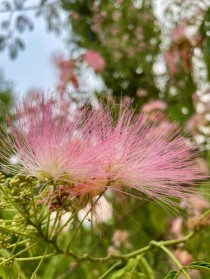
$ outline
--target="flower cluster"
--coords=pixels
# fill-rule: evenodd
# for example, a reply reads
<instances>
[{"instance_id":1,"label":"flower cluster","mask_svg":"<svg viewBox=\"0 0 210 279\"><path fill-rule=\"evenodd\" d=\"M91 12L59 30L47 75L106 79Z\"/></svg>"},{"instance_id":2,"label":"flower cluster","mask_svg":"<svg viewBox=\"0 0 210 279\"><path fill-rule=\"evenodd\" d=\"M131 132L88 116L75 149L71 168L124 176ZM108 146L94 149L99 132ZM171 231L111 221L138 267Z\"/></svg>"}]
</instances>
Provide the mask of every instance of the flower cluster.
<instances>
[{"instance_id":1,"label":"flower cluster","mask_svg":"<svg viewBox=\"0 0 210 279\"><path fill-rule=\"evenodd\" d=\"M201 37L197 34L193 35L189 34L187 22L183 21L177 27L171 34L171 44L167 51L166 51L164 55L167 66L168 66L169 74L174 75L174 74L178 74L182 68L186 72L190 72L192 67L192 64L193 48L199 45L201 41Z\"/></svg>"},{"instance_id":2,"label":"flower cluster","mask_svg":"<svg viewBox=\"0 0 210 279\"><path fill-rule=\"evenodd\" d=\"M87 50L84 55L83 57L84 61L86 61L87 64L94 69L96 73L100 73L105 67L105 61L101 55L97 52L92 50Z\"/></svg>"},{"instance_id":3,"label":"flower cluster","mask_svg":"<svg viewBox=\"0 0 210 279\"><path fill-rule=\"evenodd\" d=\"M177 126L173 123L159 129L155 126L155 122L150 123L145 114L137 114L128 106L121 104L111 109L109 105L90 110L86 108L82 109L75 117L64 115L55 109L54 103L42 97L36 105L33 109L13 123L9 121L10 136L1 135L1 140L3 144L0 154L3 160L2 168L9 170L22 175L35 177L44 182L54 181L56 185L64 185L69 188L69 196L74 197L99 195L109 189L124 193L125 189L134 189L146 195L155 200L169 201L168 198L173 197L182 199L193 191L186 185L191 185L201 177L194 159L195 153L191 145L187 145L177 130ZM24 109L24 101L15 107L17 112ZM16 161L10 159L16 156ZM156 115L157 121L159 121L157 113Z\"/></svg>"}]
</instances>

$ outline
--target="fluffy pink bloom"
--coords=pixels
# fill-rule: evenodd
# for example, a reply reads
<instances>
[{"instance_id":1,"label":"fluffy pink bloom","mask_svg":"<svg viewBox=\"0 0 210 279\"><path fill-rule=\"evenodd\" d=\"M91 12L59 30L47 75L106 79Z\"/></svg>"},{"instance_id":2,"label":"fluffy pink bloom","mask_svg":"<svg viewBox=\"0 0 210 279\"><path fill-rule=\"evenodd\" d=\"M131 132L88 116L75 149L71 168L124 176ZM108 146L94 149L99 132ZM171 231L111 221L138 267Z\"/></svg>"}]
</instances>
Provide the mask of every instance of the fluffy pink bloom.
<instances>
[{"instance_id":1,"label":"fluffy pink bloom","mask_svg":"<svg viewBox=\"0 0 210 279\"><path fill-rule=\"evenodd\" d=\"M205 118L205 114L200 113L196 113L194 114L193 114L191 118L187 121L186 126L189 131L194 135L199 133L199 128L200 126L204 126L208 125L208 121L206 117Z\"/></svg>"},{"instance_id":2,"label":"fluffy pink bloom","mask_svg":"<svg viewBox=\"0 0 210 279\"><path fill-rule=\"evenodd\" d=\"M195 43L198 42L199 39L194 38L188 34L187 26L186 22L182 22L171 34L171 44L167 51L165 52L164 56L167 66L168 66L169 74L173 75L176 74L182 70L188 72L191 70L192 62L191 60L192 56L192 48Z\"/></svg>"},{"instance_id":3,"label":"fluffy pink bloom","mask_svg":"<svg viewBox=\"0 0 210 279\"><path fill-rule=\"evenodd\" d=\"M12 172L28 176L33 176L45 181L45 180L52 179L56 180L60 179L64 180L68 179L68 182L77 181L78 183L88 179L93 171L92 162L95 158L92 157L91 145L86 142L85 133L81 132L80 126L83 120L85 112L79 114L73 119L68 119L67 115L63 115L61 110L56 107L53 99L48 100L43 97L36 102L35 106L31 103L30 111L28 102L19 103L16 107L16 114L22 116L16 120L16 124L10 123L9 124L11 130L12 140L8 137L4 141L4 134L1 135L3 146L1 150L1 156L9 161L12 155L17 156L17 162L11 167L6 167Z\"/></svg>"},{"instance_id":4,"label":"fluffy pink bloom","mask_svg":"<svg viewBox=\"0 0 210 279\"><path fill-rule=\"evenodd\" d=\"M83 57L84 61L86 61L88 65L92 67L97 73L100 73L105 67L105 61L101 55L97 52L92 50L87 50Z\"/></svg>"},{"instance_id":5,"label":"fluffy pink bloom","mask_svg":"<svg viewBox=\"0 0 210 279\"><path fill-rule=\"evenodd\" d=\"M108 185L116 190L121 191L123 185L129 188L135 189L154 199L159 199L163 200L167 197L172 197L183 198L192 191L185 185L192 185L194 180L201 178L198 171L194 158L195 153L192 147L186 144L186 143L176 130L176 124L167 125L167 128L159 130L153 125L145 121L146 116L142 115L135 115L133 111L127 107L121 105L118 118L113 121L108 107L97 112L93 113L93 124L90 128L95 145L99 152L101 168L107 173Z\"/></svg>"},{"instance_id":6,"label":"fluffy pink bloom","mask_svg":"<svg viewBox=\"0 0 210 279\"><path fill-rule=\"evenodd\" d=\"M179 56L179 52L176 48L172 48L172 47L168 49L164 54L164 58L168 67L169 71L169 72L171 75L175 74L179 72L179 62L180 58Z\"/></svg>"},{"instance_id":7,"label":"fluffy pink bloom","mask_svg":"<svg viewBox=\"0 0 210 279\"><path fill-rule=\"evenodd\" d=\"M142 111L144 113L153 112L151 111L160 110L165 110L167 108L167 104L164 101L160 100L152 100L142 106L141 112Z\"/></svg>"},{"instance_id":8,"label":"fluffy pink bloom","mask_svg":"<svg viewBox=\"0 0 210 279\"><path fill-rule=\"evenodd\" d=\"M171 37L172 41L176 43L179 43L186 39L187 35L187 24L186 22L182 22L182 23L174 29L171 35Z\"/></svg>"},{"instance_id":9,"label":"fluffy pink bloom","mask_svg":"<svg viewBox=\"0 0 210 279\"><path fill-rule=\"evenodd\" d=\"M73 88L77 89L79 88L79 84L77 66L76 59L63 59L65 58L61 56L63 55L56 54L53 58L53 61L55 65L59 72L59 79L57 87L58 92L62 92L66 90L69 83L70 83L75 87Z\"/></svg>"},{"instance_id":10,"label":"fluffy pink bloom","mask_svg":"<svg viewBox=\"0 0 210 279\"><path fill-rule=\"evenodd\" d=\"M205 160L201 158L197 158L196 162L197 162L198 169L200 170L200 173L206 176L208 176L210 172L209 168Z\"/></svg>"},{"instance_id":11,"label":"fluffy pink bloom","mask_svg":"<svg viewBox=\"0 0 210 279\"><path fill-rule=\"evenodd\" d=\"M14 172L37 177L41 180L55 179L69 185L69 191L72 196L90 193L98 194L109 188L123 193L127 189L134 189L154 199L169 202L169 197L184 198L193 191L186 185L191 185L201 177L194 159L194 151L191 146L186 144L175 129L176 124L170 124L160 130L156 128L154 124L149 123L146 116L137 114L127 106L119 105L119 115L114 117L113 112L108 105L97 110L88 111L84 109L75 117L69 118L60 111L56 111L53 103L43 98L34 108L32 104L32 110L14 124L10 124L12 140L3 140L4 146L0 152L4 159L9 159L12 153L18 155L18 163L10 167ZM24 107L24 103L16 108L17 112Z\"/></svg>"}]
</instances>

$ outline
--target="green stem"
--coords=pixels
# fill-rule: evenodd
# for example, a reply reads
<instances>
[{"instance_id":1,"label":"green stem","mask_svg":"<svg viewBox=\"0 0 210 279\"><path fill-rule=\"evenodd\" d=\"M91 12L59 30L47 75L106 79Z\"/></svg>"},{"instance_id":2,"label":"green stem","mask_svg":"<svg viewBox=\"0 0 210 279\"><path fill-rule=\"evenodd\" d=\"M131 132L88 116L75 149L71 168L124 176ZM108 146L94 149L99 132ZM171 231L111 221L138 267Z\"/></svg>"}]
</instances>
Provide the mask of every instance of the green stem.
<instances>
[{"instance_id":1,"label":"green stem","mask_svg":"<svg viewBox=\"0 0 210 279\"><path fill-rule=\"evenodd\" d=\"M39 238L32 235L30 235L17 231L16 231L9 229L5 228L7 227L0 226L0 230L10 233L15 235L19 235L30 238L38 239Z\"/></svg>"},{"instance_id":2,"label":"green stem","mask_svg":"<svg viewBox=\"0 0 210 279\"><path fill-rule=\"evenodd\" d=\"M74 254L73 254L77 261L80 262L84 261L99 262L101 263L109 261L115 259L120 259L126 261L127 261L131 258L135 258L137 256L152 250L155 247L154 242L155 241L151 241L148 245L142 248L130 253L122 255L118 254L111 254L105 257L97 258L86 254L80 257ZM159 246L174 246L178 244L183 243L190 239L191 238L195 235L195 232L189 234L185 237L178 239L174 240L164 241L157 242ZM71 256L72 258L72 252L69 254L68 250L65 254Z\"/></svg>"},{"instance_id":3,"label":"green stem","mask_svg":"<svg viewBox=\"0 0 210 279\"><path fill-rule=\"evenodd\" d=\"M15 250L18 245L19 241L21 237L20 235L18 238L18 239L13 248L10 255L14 255L13 254Z\"/></svg>"},{"instance_id":4,"label":"green stem","mask_svg":"<svg viewBox=\"0 0 210 279\"><path fill-rule=\"evenodd\" d=\"M16 246L16 245L20 245L26 243L30 241L29 237L28 239L22 240L24 241L19 241L18 244L15 243L10 245L8 248L11 248Z\"/></svg>"},{"instance_id":5,"label":"green stem","mask_svg":"<svg viewBox=\"0 0 210 279\"><path fill-rule=\"evenodd\" d=\"M99 279L103 279L107 277L110 273L122 264L121 260L120 262L118 262L110 267L104 274L99 277Z\"/></svg>"},{"instance_id":6,"label":"green stem","mask_svg":"<svg viewBox=\"0 0 210 279\"><path fill-rule=\"evenodd\" d=\"M13 202L13 201L5 191L0 183L0 188L3 193L5 196L10 202L17 210L26 220L27 218L27 217L23 211L14 203L16 202Z\"/></svg>"},{"instance_id":7,"label":"green stem","mask_svg":"<svg viewBox=\"0 0 210 279\"><path fill-rule=\"evenodd\" d=\"M145 259L143 255L139 255L138 257L137 255L137 261L140 267L143 272L147 277L149 279L154 279L154 275L153 271L150 266L146 259Z\"/></svg>"},{"instance_id":8,"label":"green stem","mask_svg":"<svg viewBox=\"0 0 210 279\"><path fill-rule=\"evenodd\" d=\"M77 209L68 219L57 231L55 235L56 238L58 234L62 231L65 226L67 226L67 225L70 221L74 219L74 218L78 213L81 209Z\"/></svg>"},{"instance_id":9,"label":"green stem","mask_svg":"<svg viewBox=\"0 0 210 279\"><path fill-rule=\"evenodd\" d=\"M39 260L43 258L43 255L39 256L32 257L22 258L17 258L14 260L19 261L32 261ZM52 253L45 255L45 258L48 258L56 255L56 253ZM0 257L0 259L5 259L2 257Z\"/></svg>"},{"instance_id":10,"label":"green stem","mask_svg":"<svg viewBox=\"0 0 210 279\"><path fill-rule=\"evenodd\" d=\"M47 205L43 205L41 210L39 214L38 221L40 223L41 223L48 217L49 213L49 211L47 211L47 213L43 216L41 215L43 215Z\"/></svg>"},{"instance_id":11,"label":"green stem","mask_svg":"<svg viewBox=\"0 0 210 279\"><path fill-rule=\"evenodd\" d=\"M37 209L35 204L33 192L32 186L30 183L30 187L32 199L32 204L34 213L34 217L37 224L38 223L37 214Z\"/></svg>"},{"instance_id":12,"label":"green stem","mask_svg":"<svg viewBox=\"0 0 210 279\"><path fill-rule=\"evenodd\" d=\"M51 231L49 233L49 238L50 240L53 234L54 229L59 218L59 212L57 209L56 214L56 216L55 216L53 224L51 228Z\"/></svg>"},{"instance_id":13,"label":"green stem","mask_svg":"<svg viewBox=\"0 0 210 279\"><path fill-rule=\"evenodd\" d=\"M99 196L91 206L89 210L87 212L84 217L80 222L78 226L75 230L70 241L67 246L66 250L68 253L68 249L69 250L74 239L77 233L82 225L84 221L87 217L88 215L91 211L93 206L95 206L95 205L101 197L102 195L102 194L100 195Z\"/></svg>"},{"instance_id":14,"label":"green stem","mask_svg":"<svg viewBox=\"0 0 210 279\"><path fill-rule=\"evenodd\" d=\"M186 279L191 279L187 272L183 269L183 266L173 254L169 249L162 245L162 244L155 241L152 241L151 244L163 250L176 264L181 271L185 276Z\"/></svg>"},{"instance_id":15,"label":"green stem","mask_svg":"<svg viewBox=\"0 0 210 279\"><path fill-rule=\"evenodd\" d=\"M49 232L50 221L51 213L52 212L50 212L47 219L46 233L46 236L48 236Z\"/></svg>"},{"instance_id":16,"label":"green stem","mask_svg":"<svg viewBox=\"0 0 210 279\"><path fill-rule=\"evenodd\" d=\"M31 279L36 279L36 276L39 269L40 268L43 261L45 259L48 248L46 248L46 249L43 256L42 257L38 265L34 271L31 277Z\"/></svg>"},{"instance_id":17,"label":"green stem","mask_svg":"<svg viewBox=\"0 0 210 279\"><path fill-rule=\"evenodd\" d=\"M10 257L7 259L1 262L0 265L2 265L8 261L9 261L14 258L28 250L35 246L42 241L39 241L29 246L17 253L11 257Z\"/></svg>"}]
</instances>

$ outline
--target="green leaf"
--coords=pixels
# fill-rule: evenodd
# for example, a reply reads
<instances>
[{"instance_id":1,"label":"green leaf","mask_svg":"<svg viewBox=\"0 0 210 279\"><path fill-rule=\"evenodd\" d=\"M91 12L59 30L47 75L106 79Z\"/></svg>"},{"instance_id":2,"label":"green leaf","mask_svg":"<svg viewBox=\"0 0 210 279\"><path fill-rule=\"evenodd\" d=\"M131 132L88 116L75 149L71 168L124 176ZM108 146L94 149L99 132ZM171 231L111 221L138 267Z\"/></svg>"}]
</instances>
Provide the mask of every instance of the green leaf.
<instances>
[{"instance_id":1,"label":"green leaf","mask_svg":"<svg viewBox=\"0 0 210 279\"><path fill-rule=\"evenodd\" d=\"M112 275L111 279L118 279L122 278L122 275L123 277L126 273L127 272L123 269L121 269L119 270Z\"/></svg>"},{"instance_id":2,"label":"green leaf","mask_svg":"<svg viewBox=\"0 0 210 279\"><path fill-rule=\"evenodd\" d=\"M151 279L155 278L154 277L154 273L146 259L141 255L142 256L137 257L138 262L139 266L142 271L146 276L146 278Z\"/></svg>"},{"instance_id":3,"label":"green leaf","mask_svg":"<svg viewBox=\"0 0 210 279\"><path fill-rule=\"evenodd\" d=\"M145 278L146 279L145 275L136 271L130 271L132 272L127 272L124 277L121 278L123 279L144 279Z\"/></svg>"},{"instance_id":4,"label":"green leaf","mask_svg":"<svg viewBox=\"0 0 210 279\"><path fill-rule=\"evenodd\" d=\"M149 277L144 274L145 273L139 272L135 270L137 262L135 259L130 259L125 267L119 270L112 275L111 279L146 279Z\"/></svg>"},{"instance_id":5,"label":"green leaf","mask_svg":"<svg viewBox=\"0 0 210 279\"><path fill-rule=\"evenodd\" d=\"M128 275L125 274L129 273L136 262L134 259L130 259L125 267L119 270L112 275L112 279L118 279L122 278L127 279L127 277L124 277ZM129 279L131 278L128 277Z\"/></svg>"},{"instance_id":6,"label":"green leaf","mask_svg":"<svg viewBox=\"0 0 210 279\"><path fill-rule=\"evenodd\" d=\"M16 261L14 261L13 265L8 268L1 266L0 267L0 278L2 279L6 279L10 278L12 279L16 278L27 279L27 277L22 269L20 263ZM10 255L10 253L5 249L1 249L0 254L1 256L5 257L9 257Z\"/></svg>"},{"instance_id":7,"label":"green leaf","mask_svg":"<svg viewBox=\"0 0 210 279\"><path fill-rule=\"evenodd\" d=\"M125 270L122 270L122 269L118 271L112 275L112 279L146 279L147 277L142 273L140 273L136 271L129 271L125 272Z\"/></svg>"},{"instance_id":8,"label":"green leaf","mask_svg":"<svg viewBox=\"0 0 210 279\"><path fill-rule=\"evenodd\" d=\"M205 272L209 273L210 275L210 263L209 263L202 261L195 261L197 262L192 262L191 264L186 267L186 268L199 270Z\"/></svg>"},{"instance_id":9,"label":"green leaf","mask_svg":"<svg viewBox=\"0 0 210 279\"><path fill-rule=\"evenodd\" d=\"M166 276L164 279L173 279L178 278L177 275L178 275L178 271L170 271Z\"/></svg>"}]
</instances>

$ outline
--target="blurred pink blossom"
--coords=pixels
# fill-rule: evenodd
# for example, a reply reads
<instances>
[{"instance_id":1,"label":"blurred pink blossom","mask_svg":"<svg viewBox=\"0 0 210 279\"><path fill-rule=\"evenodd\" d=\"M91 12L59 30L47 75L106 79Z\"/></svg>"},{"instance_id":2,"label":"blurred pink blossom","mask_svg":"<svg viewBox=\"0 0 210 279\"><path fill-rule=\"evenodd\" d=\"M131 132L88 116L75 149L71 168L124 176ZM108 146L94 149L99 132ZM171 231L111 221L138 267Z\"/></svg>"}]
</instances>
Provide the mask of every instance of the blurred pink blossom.
<instances>
[{"instance_id":1,"label":"blurred pink blossom","mask_svg":"<svg viewBox=\"0 0 210 279\"><path fill-rule=\"evenodd\" d=\"M174 219L171 224L170 232L177 238L181 238L183 236L182 233L181 229L182 229L183 222L183 218L182 217L178 217Z\"/></svg>"},{"instance_id":2,"label":"blurred pink blossom","mask_svg":"<svg viewBox=\"0 0 210 279\"><path fill-rule=\"evenodd\" d=\"M72 20L78 20L80 17L79 13L75 12L76 11L71 11L69 15L70 16Z\"/></svg>"},{"instance_id":3,"label":"blurred pink blossom","mask_svg":"<svg viewBox=\"0 0 210 279\"><path fill-rule=\"evenodd\" d=\"M204 198L200 196L194 195L193 194L190 198L190 202L193 209L194 209L194 213L197 215L200 215L204 210L209 208L210 207L210 203Z\"/></svg>"},{"instance_id":4,"label":"blurred pink blossom","mask_svg":"<svg viewBox=\"0 0 210 279\"><path fill-rule=\"evenodd\" d=\"M152 100L142 106L141 111L144 113L153 112L151 111L159 110L163 110L167 109L167 105L164 101L160 100Z\"/></svg>"},{"instance_id":5,"label":"blurred pink blossom","mask_svg":"<svg viewBox=\"0 0 210 279\"><path fill-rule=\"evenodd\" d=\"M198 168L201 174L207 176L209 175L209 168L207 164L204 159L200 158L196 158L198 159L196 160Z\"/></svg>"},{"instance_id":6,"label":"blurred pink blossom","mask_svg":"<svg viewBox=\"0 0 210 279\"><path fill-rule=\"evenodd\" d=\"M132 100L132 98L130 96L126 95L122 97L122 101L123 105L126 105L124 106L131 104Z\"/></svg>"},{"instance_id":7,"label":"blurred pink blossom","mask_svg":"<svg viewBox=\"0 0 210 279\"><path fill-rule=\"evenodd\" d=\"M136 96L140 98L145 97L149 94L148 93L147 90L139 88L136 92Z\"/></svg>"},{"instance_id":8,"label":"blurred pink blossom","mask_svg":"<svg viewBox=\"0 0 210 279\"><path fill-rule=\"evenodd\" d=\"M169 73L173 75L174 74L178 73L179 69L178 65L179 61L179 54L177 50L172 48L170 48L164 53L164 57L167 65L169 69Z\"/></svg>"},{"instance_id":9,"label":"blurred pink blossom","mask_svg":"<svg viewBox=\"0 0 210 279\"><path fill-rule=\"evenodd\" d=\"M127 248L128 249L132 247L129 241L129 235L127 231L123 230L116 230L113 235L112 240L113 243L115 247L119 248L119 247L123 246Z\"/></svg>"},{"instance_id":10,"label":"blurred pink blossom","mask_svg":"<svg viewBox=\"0 0 210 279\"><path fill-rule=\"evenodd\" d=\"M165 60L168 67L169 73L169 74L173 75L176 74L182 70L186 71L187 72L191 70L192 62L192 58L193 48L196 41L196 36L193 40L189 33L187 23L188 22L184 21L180 23L180 25L175 28L170 35L171 39L171 43L169 47L166 51L164 55Z\"/></svg>"},{"instance_id":11,"label":"blurred pink blossom","mask_svg":"<svg viewBox=\"0 0 210 279\"><path fill-rule=\"evenodd\" d=\"M83 56L84 61L86 61L88 65L92 67L97 73L99 73L104 70L105 66L105 61L103 57L97 52L92 50L87 50L85 54Z\"/></svg>"},{"instance_id":12,"label":"blurred pink blossom","mask_svg":"<svg viewBox=\"0 0 210 279\"><path fill-rule=\"evenodd\" d=\"M180 43L182 40L186 38L187 34L187 23L185 22L183 22L174 29L171 35L171 37L172 41L176 43Z\"/></svg>"},{"instance_id":13,"label":"blurred pink blossom","mask_svg":"<svg viewBox=\"0 0 210 279\"><path fill-rule=\"evenodd\" d=\"M185 266L190 264L192 261L192 256L188 251L184 250L176 249L178 250L175 250L174 254L181 263L182 264Z\"/></svg>"},{"instance_id":14,"label":"blurred pink blossom","mask_svg":"<svg viewBox=\"0 0 210 279\"><path fill-rule=\"evenodd\" d=\"M117 10L113 11L112 15L112 19L115 21L118 21L119 20L121 16L121 12Z\"/></svg>"},{"instance_id":15,"label":"blurred pink blossom","mask_svg":"<svg viewBox=\"0 0 210 279\"><path fill-rule=\"evenodd\" d=\"M205 116L205 114L200 113L196 113L187 121L186 126L187 128L193 135L198 133L198 130L200 126L205 126L208 122L208 121Z\"/></svg>"},{"instance_id":16,"label":"blurred pink blossom","mask_svg":"<svg viewBox=\"0 0 210 279\"><path fill-rule=\"evenodd\" d=\"M56 66L59 70L59 82L57 88L58 91L65 91L69 82L71 82L73 86L77 89L79 88L79 82L76 73L75 69L76 67L76 61L72 59L68 59L68 60L63 59L62 55L55 55L53 58L53 60Z\"/></svg>"}]
</instances>

